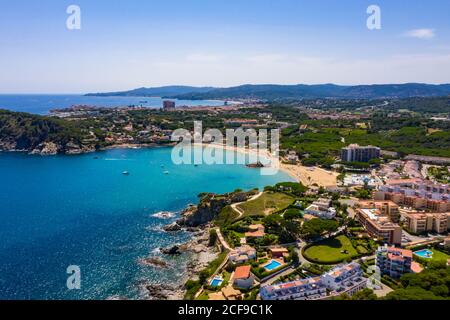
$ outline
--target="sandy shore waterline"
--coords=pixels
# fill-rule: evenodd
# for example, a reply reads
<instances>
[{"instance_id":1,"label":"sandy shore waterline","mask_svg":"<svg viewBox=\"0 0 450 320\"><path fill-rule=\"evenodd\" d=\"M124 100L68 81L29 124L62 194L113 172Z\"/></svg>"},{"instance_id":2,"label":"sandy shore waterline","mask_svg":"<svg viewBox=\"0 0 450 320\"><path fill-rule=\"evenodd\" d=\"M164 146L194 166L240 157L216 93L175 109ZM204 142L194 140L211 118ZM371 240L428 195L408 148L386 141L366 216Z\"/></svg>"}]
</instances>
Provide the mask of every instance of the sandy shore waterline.
<instances>
[{"instance_id":1,"label":"sandy shore waterline","mask_svg":"<svg viewBox=\"0 0 450 320\"><path fill-rule=\"evenodd\" d=\"M299 182L306 186L310 186L316 184L323 187L337 186L337 173L316 167L308 167L300 165L286 164L266 150L261 153L257 151L246 148L230 146L219 144L193 144L192 146L208 148L216 148L240 153L253 156L256 159L265 159L271 163L277 163L279 166L279 170L283 171Z\"/></svg>"}]
</instances>

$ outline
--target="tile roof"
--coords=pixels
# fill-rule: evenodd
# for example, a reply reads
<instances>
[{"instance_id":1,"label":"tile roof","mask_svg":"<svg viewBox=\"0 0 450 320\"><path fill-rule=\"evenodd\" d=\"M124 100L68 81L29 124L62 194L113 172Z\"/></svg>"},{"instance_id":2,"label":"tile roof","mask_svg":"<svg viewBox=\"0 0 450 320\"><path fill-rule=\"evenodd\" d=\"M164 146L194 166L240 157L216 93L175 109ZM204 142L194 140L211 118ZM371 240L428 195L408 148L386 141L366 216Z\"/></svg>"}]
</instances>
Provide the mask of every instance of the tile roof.
<instances>
[{"instance_id":1,"label":"tile roof","mask_svg":"<svg viewBox=\"0 0 450 320\"><path fill-rule=\"evenodd\" d=\"M252 266L239 266L241 267L237 267L235 271L234 279L246 279L250 277L251 267Z\"/></svg>"}]
</instances>

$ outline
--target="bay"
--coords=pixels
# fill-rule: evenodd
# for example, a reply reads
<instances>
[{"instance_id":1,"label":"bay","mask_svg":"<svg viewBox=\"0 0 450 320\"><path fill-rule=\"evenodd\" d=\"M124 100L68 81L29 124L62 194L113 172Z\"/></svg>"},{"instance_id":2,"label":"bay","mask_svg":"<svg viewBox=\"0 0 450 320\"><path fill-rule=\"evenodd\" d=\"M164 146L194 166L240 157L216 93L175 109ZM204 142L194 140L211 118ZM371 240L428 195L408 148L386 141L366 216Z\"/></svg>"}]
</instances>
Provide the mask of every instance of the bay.
<instances>
[{"instance_id":1,"label":"bay","mask_svg":"<svg viewBox=\"0 0 450 320\"><path fill-rule=\"evenodd\" d=\"M281 172L274 176L261 176L258 169L250 169L240 165L185 165L177 166L171 162L171 148L152 148L148 149L117 149L75 156L63 156L43 157L17 153L0 153L0 299L105 299L112 296L120 296L135 299L142 298L141 288L143 283L176 283L183 279L188 256L170 258L173 268L168 270L145 267L137 263L139 258L144 258L157 252L159 248L190 240L191 235L183 232L172 235L161 231L162 227L176 219L181 211L189 204L198 202L198 194L202 192L224 193L240 188L246 190L263 187L282 181L292 181L291 177ZM66 270L69 265L77 265L81 267L82 279L81 290L69 291L66 286ZM159 211L175 212L174 218L165 220L152 216ZM122 175L125 170L130 175Z\"/></svg>"}]
</instances>

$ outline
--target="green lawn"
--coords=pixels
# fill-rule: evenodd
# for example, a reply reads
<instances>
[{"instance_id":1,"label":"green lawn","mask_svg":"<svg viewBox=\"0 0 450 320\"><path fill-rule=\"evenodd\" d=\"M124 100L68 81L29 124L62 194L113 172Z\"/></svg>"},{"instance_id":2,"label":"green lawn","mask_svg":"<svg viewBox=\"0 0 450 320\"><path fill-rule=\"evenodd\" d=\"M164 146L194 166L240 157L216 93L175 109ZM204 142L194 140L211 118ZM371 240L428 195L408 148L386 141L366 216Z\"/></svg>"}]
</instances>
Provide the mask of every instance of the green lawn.
<instances>
[{"instance_id":1,"label":"green lawn","mask_svg":"<svg viewBox=\"0 0 450 320\"><path fill-rule=\"evenodd\" d=\"M306 249L303 253L304 257L310 261L320 264L336 264L344 261L348 259L352 259L358 256L358 252L352 245L350 240L346 236L342 235L335 238L327 239L316 244Z\"/></svg>"},{"instance_id":2,"label":"green lawn","mask_svg":"<svg viewBox=\"0 0 450 320\"><path fill-rule=\"evenodd\" d=\"M285 209L289 206L294 202L294 198L290 196L283 193L278 193L266 192L257 199L243 203L237 207L244 212L244 216L253 216L257 215L261 216L265 215L269 215L275 212Z\"/></svg>"},{"instance_id":3,"label":"green lawn","mask_svg":"<svg viewBox=\"0 0 450 320\"><path fill-rule=\"evenodd\" d=\"M433 256L431 260L436 261L447 261L450 257L449 255L439 250L434 249L430 250L433 252Z\"/></svg>"}]
</instances>

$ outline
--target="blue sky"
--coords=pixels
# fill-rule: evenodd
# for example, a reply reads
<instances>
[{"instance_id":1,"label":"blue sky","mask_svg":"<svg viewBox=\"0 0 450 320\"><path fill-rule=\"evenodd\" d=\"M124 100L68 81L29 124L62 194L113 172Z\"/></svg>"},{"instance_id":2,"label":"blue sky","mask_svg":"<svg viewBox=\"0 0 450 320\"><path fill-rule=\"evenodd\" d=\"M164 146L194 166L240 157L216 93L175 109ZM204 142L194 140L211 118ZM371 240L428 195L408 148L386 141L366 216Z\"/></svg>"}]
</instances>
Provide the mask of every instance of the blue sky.
<instances>
[{"instance_id":1,"label":"blue sky","mask_svg":"<svg viewBox=\"0 0 450 320\"><path fill-rule=\"evenodd\" d=\"M0 0L0 93L76 93L130 89L135 87L177 84L192 85L230 86L248 83L327 83L350 84L419 82L438 83L450 83L450 2L446 0L411 1L395 0L302 0L130 0L126 1L86 0L43 0L39 1L23 0L8 1ZM367 7L374 4L381 8L382 30L370 30L366 28ZM81 8L81 30L66 29L67 7L74 4Z\"/></svg>"}]
</instances>

